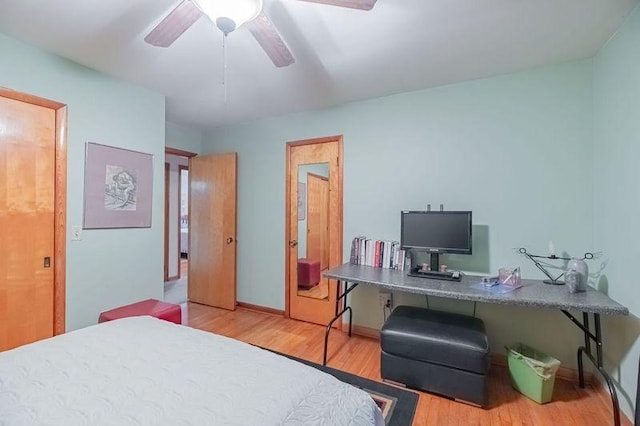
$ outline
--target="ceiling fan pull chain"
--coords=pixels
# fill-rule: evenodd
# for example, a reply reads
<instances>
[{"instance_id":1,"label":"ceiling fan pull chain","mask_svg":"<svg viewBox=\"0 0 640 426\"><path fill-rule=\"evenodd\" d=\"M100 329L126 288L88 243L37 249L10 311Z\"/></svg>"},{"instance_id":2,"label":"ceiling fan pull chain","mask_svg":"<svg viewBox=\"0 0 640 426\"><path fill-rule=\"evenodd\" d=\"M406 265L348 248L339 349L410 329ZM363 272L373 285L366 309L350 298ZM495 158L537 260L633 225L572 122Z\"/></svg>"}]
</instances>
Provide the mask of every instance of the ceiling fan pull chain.
<instances>
[{"instance_id":1,"label":"ceiling fan pull chain","mask_svg":"<svg viewBox=\"0 0 640 426\"><path fill-rule=\"evenodd\" d=\"M224 93L224 103L226 106L227 102L227 67L227 47L226 43L227 39L227 35L223 33L223 73L222 82Z\"/></svg>"}]
</instances>

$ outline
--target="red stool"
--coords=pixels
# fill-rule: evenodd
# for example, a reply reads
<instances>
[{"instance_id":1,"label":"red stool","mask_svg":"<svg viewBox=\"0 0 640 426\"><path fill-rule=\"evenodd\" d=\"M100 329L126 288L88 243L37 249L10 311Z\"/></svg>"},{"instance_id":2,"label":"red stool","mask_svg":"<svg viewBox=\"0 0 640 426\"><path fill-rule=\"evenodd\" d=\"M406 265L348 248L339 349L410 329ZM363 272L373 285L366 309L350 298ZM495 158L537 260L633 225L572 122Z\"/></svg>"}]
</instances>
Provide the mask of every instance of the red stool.
<instances>
[{"instance_id":1,"label":"red stool","mask_svg":"<svg viewBox=\"0 0 640 426\"><path fill-rule=\"evenodd\" d=\"M298 260L297 268L298 276L298 288L303 289L308 289L312 288L317 285L320 281L320 262L309 258L302 258Z\"/></svg>"},{"instance_id":2,"label":"red stool","mask_svg":"<svg viewBox=\"0 0 640 426\"><path fill-rule=\"evenodd\" d=\"M118 319L128 317L149 315L150 316L178 324L182 324L181 311L180 305L167 303L152 299L142 301L103 312L99 315L99 323Z\"/></svg>"}]
</instances>

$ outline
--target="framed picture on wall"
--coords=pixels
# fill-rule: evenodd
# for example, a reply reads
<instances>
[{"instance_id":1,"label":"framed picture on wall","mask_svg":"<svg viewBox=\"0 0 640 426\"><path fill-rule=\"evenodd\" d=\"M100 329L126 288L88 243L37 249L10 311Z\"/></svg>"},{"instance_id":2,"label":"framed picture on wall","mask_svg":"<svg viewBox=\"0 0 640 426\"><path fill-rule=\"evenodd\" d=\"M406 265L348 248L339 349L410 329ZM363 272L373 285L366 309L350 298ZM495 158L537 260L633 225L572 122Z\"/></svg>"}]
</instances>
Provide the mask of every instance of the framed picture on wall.
<instances>
[{"instance_id":1,"label":"framed picture on wall","mask_svg":"<svg viewBox=\"0 0 640 426\"><path fill-rule=\"evenodd\" d=\"M145 153L89 142L86 146L84 186L84 214L83 229L151 227L153 176L153 155Z\"/></svg>"},{"instance_id":2,"label":"framed picture on wall","mask_svg":"<svg viewBox=\"0 0 640 426\"><path fill-rule=\"evenodd\" d=\"M305 220L306 212L306 184L299 181L298 186L297 198L298 220L300 221Z\"/></svg>"}]
</instances>

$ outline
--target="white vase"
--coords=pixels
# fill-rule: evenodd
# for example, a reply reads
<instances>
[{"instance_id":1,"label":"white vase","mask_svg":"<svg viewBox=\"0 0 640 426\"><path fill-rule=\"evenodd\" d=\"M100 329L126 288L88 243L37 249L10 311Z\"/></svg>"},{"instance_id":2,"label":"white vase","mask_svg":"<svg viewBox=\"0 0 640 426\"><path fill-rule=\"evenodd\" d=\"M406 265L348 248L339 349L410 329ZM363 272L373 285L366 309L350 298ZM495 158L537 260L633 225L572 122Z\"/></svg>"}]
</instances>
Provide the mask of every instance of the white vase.
<instances>
[{"instance_id":1,"label":"white vase","mask_svg":"<svg viewBox=\"0 0 640 426\"><path fill-rule=\"evenodd\" d=\"M586 291L586 287L588 283L588 266L586 262L582 259L572 258L567 265L567 271L575 270L579 276L579 280L575 289L576 292Z\"/></svg>"}]
</instances>

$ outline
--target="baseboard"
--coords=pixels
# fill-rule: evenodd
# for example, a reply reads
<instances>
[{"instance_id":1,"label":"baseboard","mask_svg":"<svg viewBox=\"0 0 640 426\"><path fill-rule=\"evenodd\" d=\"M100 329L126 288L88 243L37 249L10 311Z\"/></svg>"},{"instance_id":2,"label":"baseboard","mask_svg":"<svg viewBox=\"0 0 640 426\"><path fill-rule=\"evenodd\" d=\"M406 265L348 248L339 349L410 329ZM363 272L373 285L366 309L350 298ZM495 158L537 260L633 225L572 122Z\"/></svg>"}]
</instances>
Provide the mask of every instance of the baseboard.
<instances>
[{"instance_id":1,"label":"baseboard","mask_svg":"<svg viewBox=\"0 0 640 426\"><path fill-rule=\"evenodd\" d=\"M352 330L353 334L369 338L373 338L379 340L380 336L380 332L378 329L357 325L353 325ZM561 366L556 374L556 377L563 380L574 381L578 381L578 373L576 370L566 367ZM495 353L491 355L491 363L494 365L505 367L507 366L507 355ZM585 382L591 384L598 381L593 379L593 374L589 372L585 372ZM608 392L605 388L604 391L608 397Z\"/></svg>"},{"instance_id":2,"label":"baseboard","mask_svg":"<svg viewBox=\"0 0 640 426\"><path fill-rule=\"evenodd\" d=\"M180 275L175 275L171 277L169 277L164 281L167 282L174 281L180 279Z\"/></svg>"},{"instance_id":3,"label":"baseboard","mask_svg":"<svg viewBox=\"0 0 640 426\"><path fill-rule=\"evenodd\" d=\"M243 302L236 302L237 307L241 307L255 311L283 316L284 316L284 311L282 310L278 310L276 309L263 306L251 304Z\"/></svg>"},{"instance_id":4,"label":"baseboard","mask_svg":"<svg viewBox=\"0 0 640 426\"><path fill-rule=\"evenodd\" d=\"M361 336L371 338L378 340L380 339L380 330L373 328L362 326L356 325L352 325L352 333ZM348 331L348 324L345 324L344 331Z\"/></svg>"}]
</instances>

